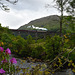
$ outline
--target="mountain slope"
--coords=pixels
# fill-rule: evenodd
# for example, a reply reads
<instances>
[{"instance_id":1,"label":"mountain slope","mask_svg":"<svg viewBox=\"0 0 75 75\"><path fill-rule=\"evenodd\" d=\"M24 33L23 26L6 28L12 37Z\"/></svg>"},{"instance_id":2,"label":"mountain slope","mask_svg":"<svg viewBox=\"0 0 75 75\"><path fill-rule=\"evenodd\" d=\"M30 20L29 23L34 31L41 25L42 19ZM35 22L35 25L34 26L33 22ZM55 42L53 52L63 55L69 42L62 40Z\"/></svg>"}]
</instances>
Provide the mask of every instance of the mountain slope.
<instances>
[{"instance_id":1,"label":"mountain slope","mask_svg":"<svg viewBox=\"0 0 75 75\"><path fill-rule=\"evenodd\" d=\"M34 25L36 27L40 27L45 28L49 30L55 30L59 29L60 25L59 26L60 22L60 17L56 15L52 15L50 16L49 16L38 19L32 21L27 24L24 25L19 28L19 30L31 30L35 29L31 26Z\"/></svg>"}]
</instances>

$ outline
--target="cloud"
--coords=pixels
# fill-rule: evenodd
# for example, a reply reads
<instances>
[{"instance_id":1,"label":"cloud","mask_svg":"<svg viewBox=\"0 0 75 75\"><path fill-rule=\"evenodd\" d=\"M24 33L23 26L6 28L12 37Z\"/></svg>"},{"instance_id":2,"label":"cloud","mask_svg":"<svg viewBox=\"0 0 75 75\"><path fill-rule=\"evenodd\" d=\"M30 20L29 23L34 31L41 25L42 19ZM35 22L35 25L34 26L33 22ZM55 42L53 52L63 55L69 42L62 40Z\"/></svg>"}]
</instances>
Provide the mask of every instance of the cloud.
<instances>
[{"instance_id":1,"label":"cloud","mask_svg":"<svg viewBox=\"0 0 75 75\"><path fill-rule=\"evenodd\" d=\"M6 13L2 11L0 13L0 22L1 22L3 26L9 26L9 28L13 28L14 29L19 27L19 25L22 25L26 20L25 21L26 18L24 19L25 14L24 16L19 13L17 14L13 12L13 11L9 13ZM25 16L27 17L27 15ZM2 12L3 12L3 13L2 14ZM23 12L23 14L24 14L24 13Z\"/></svg>"},{"instance_id":2,"label":"cloud","mask_svg":"<svg viewBox=\"0 0 75 75\"><path fill-rule=\"evenodd\" d=\"M53 0L19 0L17 4L15 6L11 5L11 7L16 9L19 10L27 10L25 9L30 10L37 11L41 8L45 6L45 4L49 3Z\"/></svg>"},{"instance_id":3,"label":"cloud","mask_svg":"<svg viewBox=\"0 0 75 75\"><path fill-rule=\"evenodd\" d=\"M51 5L53 0L19 0L17 4L15 5L9 3L7 2L3 2L8 5L9 5L10 9L10 12L8 13L4 11L0 10L0 22L2 25L3 26L9 26L9 28L14 29L16 29L25 24L31 21L32 20L47 16L56 14L60 14L59 13L56 9L52 7L48 8L48 11L46 7L45 9L45 5L49 3L50 4L51 2Z\"/></svg>"}]
</instances>

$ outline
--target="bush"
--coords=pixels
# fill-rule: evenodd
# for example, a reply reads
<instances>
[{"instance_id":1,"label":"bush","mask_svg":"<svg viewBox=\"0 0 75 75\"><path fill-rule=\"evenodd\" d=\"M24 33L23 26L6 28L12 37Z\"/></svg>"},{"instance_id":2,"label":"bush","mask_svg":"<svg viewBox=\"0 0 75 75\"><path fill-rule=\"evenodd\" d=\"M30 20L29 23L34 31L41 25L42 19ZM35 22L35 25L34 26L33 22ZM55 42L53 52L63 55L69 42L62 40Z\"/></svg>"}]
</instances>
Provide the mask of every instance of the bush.
<instances>
[{"instance_id":1,"label":"bush","mask_svg":"<svg viewBox=\"0 0 75 75\"><path fill-rule=\"evenodd\" d=\"M46 42L45 46L46 48L47 57L46 58L51 60L57 56L62 50L61 46L62 44L62 38L60 36L56 35L52 37L47 39Z\"/></svg>"},{"instance_id":2,"label":"bush","mask_svg":"<svg viewBox=\"0 0 75 75\"><path fill-rule=\"evenodd\" d=\"M42 59L44 57L41 55L44 51L45 50L43 46L37 46L36 48L32 50L32 57L35 58Z\"/></svg>"},{"instance_id":3,"label":"bush","mask_svg":"<svg viewBox=\"0 0 75 75\"><path fill-rule=\"evenodd\" d=\"M75 47L75 37L74 33L68 33L64 35L64 47L67 48L71 48L71 49Z\"/></svg>"},{"instance_id":4,"label":"bush","mask_svg":"<svg viewBox=\"0 0 75 75\"><path fill-rule=\"evenodd\" d=\"M27 42L28 44L32 44L36 42L33 40L31 35L28 35L27 38Z\"/></svg>"}]
</instances>

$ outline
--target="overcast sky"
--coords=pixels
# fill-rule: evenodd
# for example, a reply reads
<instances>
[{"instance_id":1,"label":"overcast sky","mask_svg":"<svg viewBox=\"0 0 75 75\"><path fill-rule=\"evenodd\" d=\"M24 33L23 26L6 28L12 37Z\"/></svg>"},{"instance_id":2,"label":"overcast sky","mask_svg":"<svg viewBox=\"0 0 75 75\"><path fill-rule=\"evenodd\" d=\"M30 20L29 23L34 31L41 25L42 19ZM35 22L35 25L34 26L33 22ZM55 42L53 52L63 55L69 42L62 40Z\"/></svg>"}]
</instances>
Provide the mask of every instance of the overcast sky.
<instances>
[{"instance_id":1,"label":"overcast sky","mask_svg":"<svg viewBox=\"0 0 75 75\"><path fill-rule=\"evenodd\" d=\"M6 26L4 27L9 26L10 29L17 29L21 26L26 24L32 20L39 19L37 18L45 17L51 15L60 15L59 11L56 10L58 9L53 8L52 5L54 4L53 0L19 0L17 4L16 2L16 5L13 5L7 2L3 2L6 4L7 4L10 9L10 12L6 12L0 9L0 24L1 22L2 26ZM44 7L47 5L45 4L50 4L50 7L48 8Z\"/></svg>"}]
</instances>

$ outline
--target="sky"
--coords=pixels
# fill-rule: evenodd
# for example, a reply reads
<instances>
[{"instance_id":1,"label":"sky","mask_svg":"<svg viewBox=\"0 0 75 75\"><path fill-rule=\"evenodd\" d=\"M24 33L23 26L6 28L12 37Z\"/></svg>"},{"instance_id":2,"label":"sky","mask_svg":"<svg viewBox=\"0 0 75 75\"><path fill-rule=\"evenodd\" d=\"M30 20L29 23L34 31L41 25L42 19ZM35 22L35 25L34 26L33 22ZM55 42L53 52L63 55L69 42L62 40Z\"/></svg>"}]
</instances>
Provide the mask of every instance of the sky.
<instances>
[{"instance_id":1,"label":"sky","mask_svg":"<svg viewBox=\"0 0 75 75\"><path fill-rule=\"evenodd\" d=\"M55 8L53 6L55 3L54 4L53 0L18 0L18 2L14 5L9 3L4 0L2 0L4 4L6 4L10 9L10 11L8 12L6 12L0 9L0 22L3 27L7 27L8 25L9 29L17 29L21 26L26 24L33 20L48 16L53 15L60 15L60 12ZM47 6L46 8L47 4L51 5L48 7ZM66 16L66 13L65 14Z\"/></svg>"}]
</instances>

